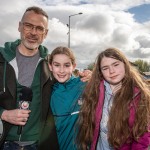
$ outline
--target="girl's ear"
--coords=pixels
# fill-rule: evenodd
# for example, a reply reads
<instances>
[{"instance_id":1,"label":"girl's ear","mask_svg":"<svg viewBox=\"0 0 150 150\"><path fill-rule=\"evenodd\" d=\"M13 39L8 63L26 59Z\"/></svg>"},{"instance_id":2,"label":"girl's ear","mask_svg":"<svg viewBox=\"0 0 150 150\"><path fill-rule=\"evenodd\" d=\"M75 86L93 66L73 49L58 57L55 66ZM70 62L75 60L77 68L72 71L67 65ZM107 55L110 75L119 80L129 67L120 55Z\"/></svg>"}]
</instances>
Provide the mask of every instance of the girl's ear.
<instances>
[{"instance_id":1,"label":"girl's ear","mask_svg":"<svg viewBox=\"0 0 150 150\"><path fill-rule=\"evenodd\" d=\"M48 65L51 72L52 71L52 67L49 63Z\"/></svg>"},{"instance_id":2,"label":"girl's ear","mask_svg":"<svg viewBox=\"0 0 150 150\"><path fill-rule=\"evenodd\" d=\"M76 63L74 64L73 65L73 71L74 71L76 67Z\"/></svg>"},{"instance_id":3,"label":"girl's ear","mask_svg":"<svg viewBox=\"0 0 150 150\"><path fill-rule=\"evenodd\" d=\"M21 32L21 27L22 23L20 22L19 21L18 31Z\"/></svg>"}]
</instances>

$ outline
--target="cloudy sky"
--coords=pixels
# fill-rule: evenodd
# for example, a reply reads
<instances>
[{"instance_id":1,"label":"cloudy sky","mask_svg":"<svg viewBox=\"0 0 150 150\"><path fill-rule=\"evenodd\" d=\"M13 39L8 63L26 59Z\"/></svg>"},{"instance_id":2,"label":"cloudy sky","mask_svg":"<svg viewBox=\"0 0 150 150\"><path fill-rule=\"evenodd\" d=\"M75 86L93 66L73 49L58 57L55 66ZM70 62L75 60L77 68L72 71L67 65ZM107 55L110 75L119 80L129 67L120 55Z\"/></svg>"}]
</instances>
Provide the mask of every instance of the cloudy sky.
<instances>
[{"instance_id":1,"label":"cloudy sky","mask_svg":"<svg viewBox=\"0 0 150 150\"><path fill-rule=\"evenodd\" d=\"M68 29L67 25L69 21L69 16L82 12L82 15L77 15L70 17L70 47L74 52L77 59L78 68L86 68L88 64L89 64L95 61L95 59L99 52L109 47L115 47L121 49L130 61L134 61L137 59L142 59L150 62L150 0L87 0L5 0L3 1L1 0L0 5L0 36L1 34L0 42L0 46L3 46L6 41L13 41L20 37L18 30L18 24L26 8L33 5L42 7L49 15L49 31L47 39L43 43L49 50L49 54L56 46L68 46Z\"/></svg>"}]
</instances>

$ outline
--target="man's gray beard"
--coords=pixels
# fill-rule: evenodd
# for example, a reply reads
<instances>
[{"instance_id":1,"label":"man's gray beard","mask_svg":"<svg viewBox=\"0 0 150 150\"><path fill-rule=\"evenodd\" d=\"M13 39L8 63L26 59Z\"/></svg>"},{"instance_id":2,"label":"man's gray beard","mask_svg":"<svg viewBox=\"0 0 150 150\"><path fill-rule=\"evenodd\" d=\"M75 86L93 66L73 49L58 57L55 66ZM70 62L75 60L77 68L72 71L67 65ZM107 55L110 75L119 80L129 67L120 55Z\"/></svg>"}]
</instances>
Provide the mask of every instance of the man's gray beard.
<instances>
[{"instance_id":1,"label":"man's gray beard","mask_svg":"<svg viewBox=\"0 0 150 150\"><path fill-rule=\"evenodd\" d=\"M27 42L23 42L23 44L28 50L32 50L37 49L39 45L37 44L31 45L33 44L28 44ZM34 47L34 45L35 45L35 46Z\"/></svg>"}]
</instances>

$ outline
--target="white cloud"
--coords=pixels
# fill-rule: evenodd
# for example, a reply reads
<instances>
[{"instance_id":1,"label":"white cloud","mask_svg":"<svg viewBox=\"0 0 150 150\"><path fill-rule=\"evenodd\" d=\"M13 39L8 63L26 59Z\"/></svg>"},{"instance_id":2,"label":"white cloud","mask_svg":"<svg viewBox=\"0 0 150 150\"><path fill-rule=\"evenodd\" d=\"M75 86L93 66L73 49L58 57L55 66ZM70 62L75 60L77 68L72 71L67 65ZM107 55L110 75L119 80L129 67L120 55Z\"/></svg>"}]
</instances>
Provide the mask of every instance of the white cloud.
<instances>
[{"instance_id":1,"label":"white cloud","mask_svg":"<svg viewBox=\"0 0 150 150\"><path fill-rule=\"evenodd\" d=\"M78 5L91 4L95 5L94 4L96 5L98 4L105 5L111 7L111 9L120 10L124 10L128 9L132 7L138 6L143 4L147 4L150 3L150 0L133 0L135 1L127 0L37 0L35 1L43 5L51 5L49 6L56 5L54 6L58 5L56 6L61 5L67 5L65 4L72 5Z\"/></svg>"},{"instance_id":2,"label":"white cloud","mask_svg":"<svg viewBox=\"0 0 150 150\"><path fill-rule=\"evenodd\" d=\"M129 7L137 6L144 3L150 3L150 0L133 0L135 1L127 0L100 0L102 1L96 0L81 1L77 0L58 0L52 1L46 0L40 1L42 0L21 0L14 0L12 1L6 0L1 2L0 22L1 34L0 45L3 45L5 41L10 41L14 40L19 37L18 27L18 23L22 16L26 8L33 5L42 6L42 8L46 10L49 16L49 32L47 38L43 44L49 48L49 51L52 51L55 47L60 45L67 46L68 42L68 29L67 25L69 20L69 15L76 14L80 12L84 14L71 17L71 41L70 39L71 46L76 56L79 67L87 66L89 63L94 62L95 58L99 52L103 50L108 47L116 47L122 50L126 55L129 59L134 60L137 58L148 59L150 58L150 21L142 24L138 23L134 20L134 16L126 11ZM87 3L89 4L83 4L83 2Z\"/></svg>"}]
</instances>

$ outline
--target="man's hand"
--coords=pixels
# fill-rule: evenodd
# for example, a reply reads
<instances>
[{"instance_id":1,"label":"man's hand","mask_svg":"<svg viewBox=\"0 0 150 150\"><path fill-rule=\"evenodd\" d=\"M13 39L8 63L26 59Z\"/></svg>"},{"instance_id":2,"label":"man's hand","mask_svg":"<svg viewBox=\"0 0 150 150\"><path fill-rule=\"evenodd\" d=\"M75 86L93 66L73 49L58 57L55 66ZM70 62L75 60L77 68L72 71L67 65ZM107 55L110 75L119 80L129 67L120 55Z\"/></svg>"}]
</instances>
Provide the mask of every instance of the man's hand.
<instances>
[{"instance_id":1,"label":"man's hand","mask_svg":"<svg viewBox=\"0 0 150 150\"><path fill-rule=\"evenodd\" d=\"M1 119L12 124L18 125L22 125L22 126L26 124L27 120L28 120L29 114L31 111L29 110L15 109L13 110L4 110L1 116Z\"/></svg>"},{"instance_id":2,"label":"man's hand","mask_svg":"<svg viewBox=\"0 0 150 150\"><path fill-rule=\"evenodd\" d=\"M86 82L90 80L91 79L92 71L88 70L84 70L83 72L79 72L79 76L81 77L81 81Z\"/></svg>"}]
</instances>

